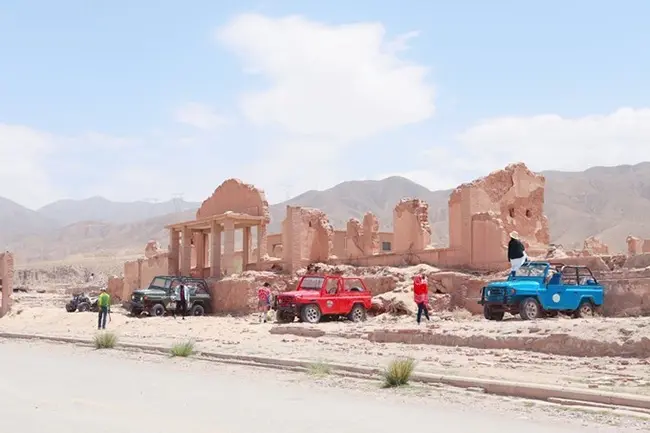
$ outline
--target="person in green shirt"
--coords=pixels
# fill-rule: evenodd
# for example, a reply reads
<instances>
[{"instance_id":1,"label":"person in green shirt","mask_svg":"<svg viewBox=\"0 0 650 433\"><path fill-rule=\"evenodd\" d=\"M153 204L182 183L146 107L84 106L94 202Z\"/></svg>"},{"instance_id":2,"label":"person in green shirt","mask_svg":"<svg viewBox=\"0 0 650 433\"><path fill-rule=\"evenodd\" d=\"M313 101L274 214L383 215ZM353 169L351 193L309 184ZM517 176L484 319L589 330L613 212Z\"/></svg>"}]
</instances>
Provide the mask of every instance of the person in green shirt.
<instances>
[{"instance_id":1,"label":"person in green shirt","mask_svg":"<svg viewBox=\"0 0 650 433\"><path fill-rule=\"evenodd\" d=\"M107 317L110 311L110 295L107 293L105 288L101 288L101 292L98 298L98 309L99 313L98 318L98 329L105 329L106 325Z\"/></svg>"}]
</instances>

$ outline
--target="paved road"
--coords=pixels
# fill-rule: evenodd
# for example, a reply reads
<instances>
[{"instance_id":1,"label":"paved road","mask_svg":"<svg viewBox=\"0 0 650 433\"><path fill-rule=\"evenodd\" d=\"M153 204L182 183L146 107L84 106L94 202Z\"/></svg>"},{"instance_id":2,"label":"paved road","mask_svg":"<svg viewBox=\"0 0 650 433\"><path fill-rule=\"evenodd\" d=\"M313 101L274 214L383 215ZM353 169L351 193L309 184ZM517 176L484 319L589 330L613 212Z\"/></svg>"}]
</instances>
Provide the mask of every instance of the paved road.
<instances>
[{"instance_id":1,"label":"paved road","mask_svg":"<svg viewBox=\"0 0 650 433\"><path fill-rule=\"evenodd\" d=\"M469 408L455 407L432 401L420 402L411 398L411 404L399 398L379 398L376 394L321 387L308 380L293 382L276 378L273 373L207 367L183 367L163 358L157 362L143 361L63 346L31 345L19 342L1 342L0 347L0 422L2 432L31 433L93 432L130 433L145 431L207 433L271 433L392 432L408 432L439 431L447 433L523 431L527 433L593 433L595 429L544 425L488 412L488 408L479 408L479 413Z\"/></svg>"}]
</instances>

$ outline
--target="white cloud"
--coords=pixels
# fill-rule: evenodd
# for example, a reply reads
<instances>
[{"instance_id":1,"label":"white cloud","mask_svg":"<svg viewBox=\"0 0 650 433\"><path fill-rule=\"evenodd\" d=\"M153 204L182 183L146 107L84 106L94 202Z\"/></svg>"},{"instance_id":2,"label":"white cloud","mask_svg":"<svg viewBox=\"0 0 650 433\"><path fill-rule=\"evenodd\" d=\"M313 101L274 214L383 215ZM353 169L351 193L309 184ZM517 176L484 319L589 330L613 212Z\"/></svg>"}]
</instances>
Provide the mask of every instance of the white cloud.
<instances>
[{"instance_id":1,"label":"white cloud","mask_svg":"<svg viewBox=\"0 0 650 433\"><path fill-rule=\"evenodd\" d=\"M510 163L523 161L534 171L548 170L581 171L594 166L611 166L636 163L650 160L650 108L621 108L612 113L569 118L553 114L524 117L499 117L480 121L456 136L453 144L447 148L435 147L424 153L429 162L427 170L433 173L425 186L434 187L436 182L442 188L448 188L503 167ZM427 179L421 175L420 179Z\"/></svg>"},{"instance_id":2,"label":"white cloud","mask_svg":"<svg viewBox=\"0 0 650 433\"><path fill-rule=\"evenodd\" d=\"M0 196L4 197L22 204L32 205L45 203L51 196L56 196L56 192L52 187L48 177L43 169L49 155L56 150L56 140L52 135L34 130L24 126L16 125L0 124Z\"/></svg>"},{"instance_id":3,"label":"white cloud","mask_svg":"<svg viewBox=\"0 0 650 433\"><path fill-rule=\"evenodd\" d=\"M225 118L216 113L217 112L207 105L195 102L191 102L183 105L176 110L175 115L175 121L203 130L212 130L226 123Z\"/></svg>"},{"instance_id":4,"label":"white cloud","mask_svg":"<svg viewBox=\"0 0 650 433\"><path fill-rule=\"evenodd\" d=\"M427 119L434 113L433 87L425 81L427 72L425 67L407 62L397 57L397 53L405 49L407 40L414 36L412 32L392 40L386 40L384 26L379 23L362 23L343 25L327 25L297 16L276 19L254 14L245 14L238 16L216 32L217 39L241 58L246 70L261 75L268 80L269 86L266 90L247 94L241 98L241 108L249 120L261 126L279 126L286 132L333 139L338 146L350 140L363 138Z\"/></svg>"}]
</instances>

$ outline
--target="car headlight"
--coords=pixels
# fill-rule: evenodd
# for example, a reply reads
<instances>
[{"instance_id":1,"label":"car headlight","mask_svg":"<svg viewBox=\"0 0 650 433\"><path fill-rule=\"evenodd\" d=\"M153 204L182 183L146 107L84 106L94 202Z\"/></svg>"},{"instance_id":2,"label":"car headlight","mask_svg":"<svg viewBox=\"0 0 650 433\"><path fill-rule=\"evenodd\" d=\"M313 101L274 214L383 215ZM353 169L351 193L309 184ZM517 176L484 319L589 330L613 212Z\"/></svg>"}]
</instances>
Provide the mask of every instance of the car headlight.
<instances>
[{"instance_id":1,"label":"car headlight","mask_svg":"<svg viewBox=\"0 0 650 433\"><path fill-rule=\"evenodd\" d=\"M486 293L487 296L490 296L491 295L491 291L489 290L487 290Z\"/></svg>"},{"instance_id":2,"label":"car headlight","mask_svg":"<svg viewBox=\"0 0 650 433\"><path fill-rule=\"evenodd\" d=\"M516 294L516 290L514 289L509 289L509 291L508 291L511 296L515 295Z\"/></svg>"}]
</instances>

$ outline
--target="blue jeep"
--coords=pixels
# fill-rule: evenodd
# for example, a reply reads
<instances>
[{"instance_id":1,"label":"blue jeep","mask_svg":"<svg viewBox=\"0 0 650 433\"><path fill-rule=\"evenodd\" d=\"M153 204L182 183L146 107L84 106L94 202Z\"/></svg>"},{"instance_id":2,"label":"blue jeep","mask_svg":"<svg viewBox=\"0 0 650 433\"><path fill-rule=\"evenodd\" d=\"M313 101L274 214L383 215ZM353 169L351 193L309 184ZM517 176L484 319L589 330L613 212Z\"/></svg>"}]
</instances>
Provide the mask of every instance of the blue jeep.
<instances>
[{"instance_id":1,"label":"blue jeep","mask_svg":"<svg viewBox=\"0 0 650 433\"><path fill-rule=\"evenodd\" d=\"M553 268L549 262L532 261L526 263L512 276L505 281L492 282L482 289L481 298L478 303L483 305L484 317L489 320L502 320L506 311L514 315L519 314L523 320L530 320L542 317L555 317L561 312L575 317L586 317L593 316L595 309L603 305L604 289L598 282L589 268L584 266L560 265Z\"/></svg>"}]
</instances>

